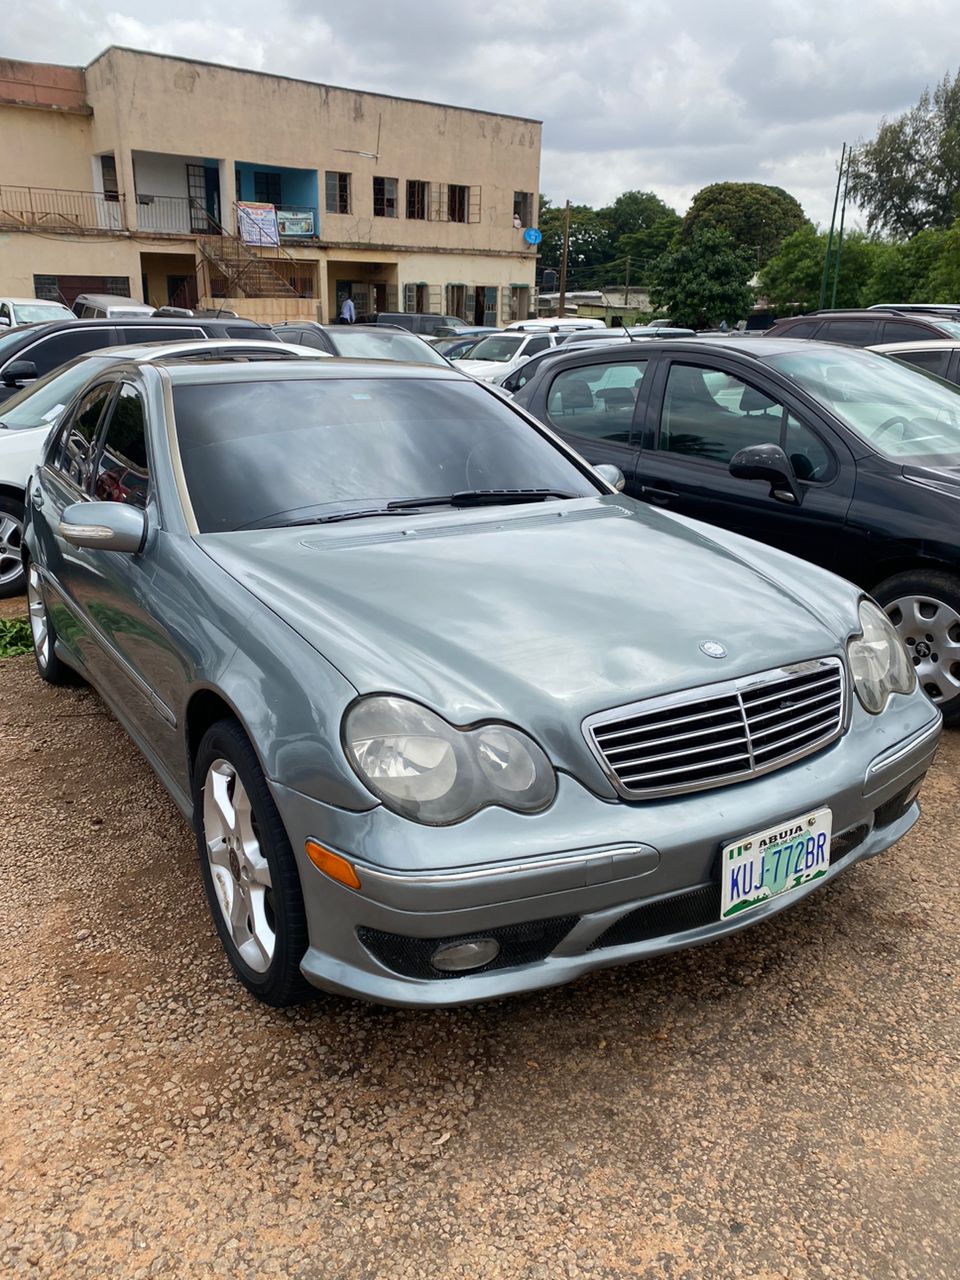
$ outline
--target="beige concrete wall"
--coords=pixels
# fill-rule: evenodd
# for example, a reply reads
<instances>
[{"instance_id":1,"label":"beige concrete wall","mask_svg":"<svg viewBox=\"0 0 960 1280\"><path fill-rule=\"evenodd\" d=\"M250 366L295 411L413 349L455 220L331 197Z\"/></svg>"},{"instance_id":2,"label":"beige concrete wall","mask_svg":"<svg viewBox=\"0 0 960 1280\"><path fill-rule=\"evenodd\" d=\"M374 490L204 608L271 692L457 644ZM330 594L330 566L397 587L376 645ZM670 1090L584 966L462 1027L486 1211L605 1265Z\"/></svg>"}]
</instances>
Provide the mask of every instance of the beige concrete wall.
<instances>
[{"instance_id":1,"label":"beige concrete wall","mask_svg":"<svg viewBox=\"0 0 960 1280\"><path fill-rule=\"evenodd\" d=\"M324 241L428 248L518 250L523 240L512 224L513 191L538 192L541 128L538 122L360 92L113 48L86 68L87 93L94 110L93 141L96 152L115 150L124 190L122 155L134 150L204 156L239 161L317 170L319 177L321 237ZM373 217L373 176L398 178L398 211L405 213L405 181L413 179L481 187L481 221L474 224ZM326 214L323 208L325 171L348 171L352 173L353 209L351 215ZM223 194L225 204L232 202L233 186L228 173ZM348 152L378 152L376 160Z\"/></svg>"},{"instance_id":2,"label":"beige concrete wall","mask_svg":"<svg viewBox=\"0 0 960 1280\"><path fill-rule=\"evenodd\" d=\"M269 324L300 320L318 320L316 299L283 298L271 299L229 298L215 298L205 297L200 300L200 307L215 309L222 307L236 312L240 316Z\"/></svg>"},{"instance_id":3,"label":"beige concrete wall","mask_svg":"<svg viewBox=\"0 0 960 1280\"><path fill-rule=\"evenodd\" d=\"M92 122L89 116L24 108L0 104L0 186L52 188L86 191L93 191Z\"/></svg>"},{"instance_id":4,"label":"beige concrete wall","mask_svg":"<svg viewBox=\"0 0 960 1280\"><path fill-rule=\"evenodd\" d=\"M140 246L126 239L99 239L91 237L43 237L19 232L5 233L0 230L0 295L34 297L33 274L95 275L129 276L132 296L139 298L141 287Z\"/></svg>"}]
</instances>

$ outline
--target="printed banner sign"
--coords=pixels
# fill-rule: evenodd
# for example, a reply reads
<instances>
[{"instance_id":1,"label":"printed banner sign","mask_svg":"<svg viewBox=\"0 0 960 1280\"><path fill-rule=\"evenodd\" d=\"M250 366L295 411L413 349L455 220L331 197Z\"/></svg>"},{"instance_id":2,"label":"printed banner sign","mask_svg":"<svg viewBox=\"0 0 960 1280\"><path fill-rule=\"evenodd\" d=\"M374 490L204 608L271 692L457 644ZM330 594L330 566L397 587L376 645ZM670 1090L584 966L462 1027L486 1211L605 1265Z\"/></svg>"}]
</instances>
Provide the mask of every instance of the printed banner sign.
<instances>
[{"instance_id":1,"label":"printed banner sign","mask_svg":"<svg viewBox=\"0 0 960 1280\"><path fill-rule=\"evenodd\" d=\"M299 210L293 211L277 208L276 215L280 236L309 237L316 235L314 210Z\"/></svg>"},{"instance_id":2,"label":"printed banner sign","mask_svg":"<svg viewBox=\"0 0 960 1280\"><path fill-rule=\"evenodd\" d=\"M276 207L271 203L237 202L237 219L239 236L246 243L260 245L279 245L279 233Z\"/></svg>"}]
</instances>

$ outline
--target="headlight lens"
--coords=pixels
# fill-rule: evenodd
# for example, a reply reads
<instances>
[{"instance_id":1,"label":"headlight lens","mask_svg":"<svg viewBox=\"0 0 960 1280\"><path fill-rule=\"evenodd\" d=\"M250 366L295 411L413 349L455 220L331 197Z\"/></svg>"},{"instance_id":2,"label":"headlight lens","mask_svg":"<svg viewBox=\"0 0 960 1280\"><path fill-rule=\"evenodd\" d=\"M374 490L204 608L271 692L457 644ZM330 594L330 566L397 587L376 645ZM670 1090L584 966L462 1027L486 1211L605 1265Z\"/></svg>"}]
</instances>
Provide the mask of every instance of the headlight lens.
<instances>
[{"instance_id":1,"label":"headlight lens","mask_svg":"<svg viewBox=\"0 0 960 1280\"><path fill-rule=\"evenodd\" d=\"M357 701L344 718L343 735L346 756L367 786L393 811L425 824L442 825L461 821L485 806L498 805L522 812L537 812L551 803L556 793L556 774L544 753L531 738L510 726L498 724L463 730L451 725L425 707L400 697L374 696Z\"/></svg>"},{"instance_id":2,"label":"headlight lens","mask_svg":"<svg viewBox=\"0 0 960 1280\"><path fill-rule=\"evenodd\" d=\"M863 600L859 607L861 634L850 639L847 646L848 659L855 690L862 705L871 715L882 712L890 695L895 692L908 693L915 688L916 678L910 659L894 628L881 609L870 601Z\"/></svg>"}]
</instances>

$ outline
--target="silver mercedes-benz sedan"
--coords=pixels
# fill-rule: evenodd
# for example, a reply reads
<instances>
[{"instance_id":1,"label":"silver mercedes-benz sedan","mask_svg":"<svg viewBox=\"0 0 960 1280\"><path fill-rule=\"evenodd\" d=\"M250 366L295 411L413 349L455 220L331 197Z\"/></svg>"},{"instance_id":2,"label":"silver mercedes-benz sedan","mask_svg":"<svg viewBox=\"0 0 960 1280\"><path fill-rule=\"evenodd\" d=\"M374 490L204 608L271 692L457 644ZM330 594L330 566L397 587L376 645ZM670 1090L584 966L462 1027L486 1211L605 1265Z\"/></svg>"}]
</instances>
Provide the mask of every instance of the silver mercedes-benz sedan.
<instances>
[{"instance_id":1,"label":"silver mercedes-benz sedan","mask_svg":"<svg viewBox=\"0 0 960 1280\"><path fill-rule=\"evenodd\" d=\"M854 586L781 552L629 500L533 418L453 369L330 360L319 362L182 365L145 361L100 367L67 410L30 482L24 550L37 669L52 684L80 673L97 687L195 828L203 883L220 940L241 982L269 1004L293 1004L313 986L395 1005L448 1005L548 986L602 967L709 941L786 909L858 861L889 849L918 819L918 791L940 736L940 716L917 687L912 666L885 615Z\"/></svg>"}]
</instances>

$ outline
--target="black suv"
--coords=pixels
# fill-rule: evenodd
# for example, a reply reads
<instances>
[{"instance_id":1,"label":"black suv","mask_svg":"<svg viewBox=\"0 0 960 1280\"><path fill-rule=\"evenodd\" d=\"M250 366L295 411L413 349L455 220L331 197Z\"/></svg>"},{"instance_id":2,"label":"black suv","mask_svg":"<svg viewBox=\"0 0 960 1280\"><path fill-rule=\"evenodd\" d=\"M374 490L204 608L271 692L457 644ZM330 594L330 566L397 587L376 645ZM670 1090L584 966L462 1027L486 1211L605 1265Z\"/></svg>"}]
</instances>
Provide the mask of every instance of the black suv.
<instances>
[{"instance_id":1,"label":"black suv","mask_svg":"<svg viewBox=\"0 0 960 1280\"><path fill-rule=\"evenodd\" d=\"M817 340L865 347L883 343L904 342L934 338L960 338L960 319L944 315L910 313L900 314L890 310L877 308L860 310L827 310L778 320L764 333L765 337L813 338Z\"/></svg>"},{"instance_id":2,"label":"black suv","mask_svg":"<svg viewBox=\"0 0 960 1280\"><path fill-rule=\"evenodd\" d=\"M278 341L277 336L269 326L238 318L176 317L143 317L111 320L63 321L21 326L0 336L0 402L7 399L23 386L74 358L104 347L156 341L213 338L254 338L259 340Z\"/></svg>"},{"instance_id":3,"label":"black suv","mask_svg":"<svg viewBox=\"0 0 960 1280\"><path fill-rule=\"evenodd\" d=\"M573 346L551 354L515 394L513 402L551 427L593 464L614 464L624 473L627 494L670 511L718 525L808 559L858 583L881 602L905 642L923 686L949 722L960 723L960 393L941 380L874 353L826 343L737 337ZM783 588L789 592L790 561L783 561ZM677 583L677 589L695 591L696 583Z\"/></svg>"}]
</instances>

